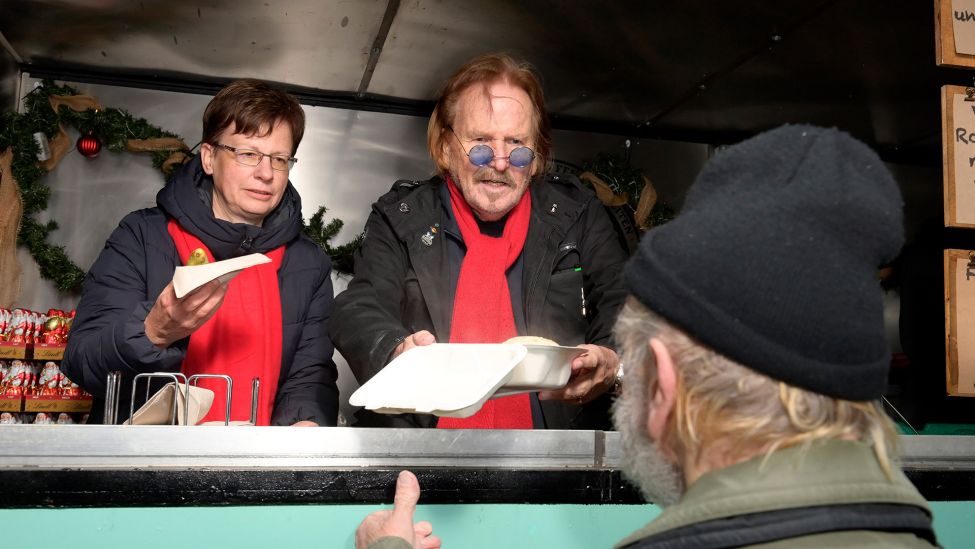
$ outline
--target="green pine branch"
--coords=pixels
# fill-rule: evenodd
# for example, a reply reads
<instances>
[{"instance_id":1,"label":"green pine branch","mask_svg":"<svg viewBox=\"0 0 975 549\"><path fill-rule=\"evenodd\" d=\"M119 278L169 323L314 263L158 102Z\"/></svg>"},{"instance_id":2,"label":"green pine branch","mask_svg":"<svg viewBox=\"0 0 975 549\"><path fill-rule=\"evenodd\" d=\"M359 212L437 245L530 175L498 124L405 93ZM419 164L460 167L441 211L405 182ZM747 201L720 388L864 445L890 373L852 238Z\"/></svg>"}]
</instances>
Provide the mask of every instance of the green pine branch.
<instances>
[{"instance_id":1,"label":"green pine branch","mask_svg":"<svg viewBox=\"0 0 975 549\"><path fill-rule=\"evenodd\" d=\"M343 228L344 222L337 218L325 223L324 217L328 209L324 206L320 206L316 213L304 226L304 233L323 249L331 259L333 269L341 273L350 274L354 272L354 253L361 243L365 234L361 233L345 244L333 247L330 242Z\"/></svg>"}]
</instances>

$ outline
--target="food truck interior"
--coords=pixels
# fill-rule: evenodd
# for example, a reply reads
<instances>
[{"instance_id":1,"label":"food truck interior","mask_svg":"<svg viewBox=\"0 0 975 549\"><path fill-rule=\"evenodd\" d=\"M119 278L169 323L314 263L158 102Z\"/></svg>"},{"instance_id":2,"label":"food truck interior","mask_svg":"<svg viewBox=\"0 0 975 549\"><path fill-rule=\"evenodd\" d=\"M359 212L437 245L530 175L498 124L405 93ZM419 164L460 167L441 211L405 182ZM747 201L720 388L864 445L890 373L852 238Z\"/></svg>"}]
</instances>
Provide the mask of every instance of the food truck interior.
<instances>
[{"instance_id":1,"label":"food truck interior","mask_svg":"<svg viewBox=\"0 0 975 549\"><path fill-rule=\"evenodd\" d=\"M890 413L906 436L941 435L953 441L944 466L975 431L975 399L947 395L943 255L945 249L975 250L975 229L945 227L941 86L975 86L975 69L940 67L936 61L936 3L913 0L570 1L342 0L250 1L6 0L0 3L0 101L5 111L24 112L24 98L45 80L63 84L196 144L202 110L214 93L234 78L256 77L283 85L304 104L309 123L290 178L302 196L306 219L326 206L326 218L345 222L332 245L350 242L361 232L371 202L399 178L422 179L434 171L425 144L426 123L438 85L467 58L490 51L508 51L533 63L541 73L553 127L556 170L577 171L610 154L653 184L660 203L677 211L698 170L715 149L785 123L807 123L843 129L875 148L895 175L904 197L907 244L886 273L888 334L895 358L887 398ZM226 445L240 451L237 481L254 489L252 500L223 484L201 471L226 465L205 449L198 463L141 464L123 448L124 433L98 430L103 442L84 442L84 433L52 440L40 435L29 446L38 461L51 464L48 473L4 468L0 452L0 472L9 510L39 524L38 506L75 507L179 505L171 499L124 495L150 475L194 493L188 503L334 503L329 529L348 527L336 538L316 526L313 535L347 544L355 517L390 493L382 484L400 463L432 466L424 449L444 442L439 439L368 440L400 447L406 458L357 462L353 456L364 442L338 437L320 444L281 433L281 454L228 439ZM38 219L59 224L49 237L83 270L89 266L120 219L131 210L152 206L163 180L146 155L106 152L91 160L72 150L43 180L51 195ZM568 517L593 512L582 504L597 503L609 510L639 508L616 476L592 476L591 434L575 449L590 468L559 489L550 477L525 471L487 472L491 464L442 453L444 464L458 458L461 478L434 472L420 481L442 482L439 503L463 502L464 485L483 488L481 501L509 504L556 502ZM18 297L6 307L71 309L77 305L78 292L62 291L42 275L34 257L22 246L16 254L22 272ZM958 481L930 462L934 499L946 500L940 536L962 535L959 505L970 499L944 487ZM98 498L64 468L112 466L141 465ZM523 455L511 449L520 443L499 439L479 451L507 453L500 461L550 451L540 438L525 442ZM545 490L518 492L518 486L537 486L544 485L559 495L587 483L606 483L594 499L547 496ZM346 401L357 384L338 355L343 419L353 424L355 411ZM281 529L316 520L315 506L303 506ZM301 481L291 469L335 469L342 472ZM647 518L633 511L632 523L607 525L614 534ZM334 272L336 292L349 282L349 273ZM501 515L480 508L474 512L487 524ZM241 515L207 515L207 520L244 521ZM550 467L573 469L572 453ZM365 473L360 481L341 475L358 466ZM928 441L906 446L930 457ZM280 469L254 473L255 463L272 463ZM186 466L192 471L168 476L160 471ZM177 448L206 440L172 439ZM69 440L81 446L75 453L65 448ZM81 524L94 514L67 518ZM51 489L53 474L65 489ZM304 459L329 454L324 463ZM29 487L19 491L9 487L18 481ZM72 145L80 134L69 127ZM49 455L39 443L53 444Z\"/></svg>"}]
</instances>

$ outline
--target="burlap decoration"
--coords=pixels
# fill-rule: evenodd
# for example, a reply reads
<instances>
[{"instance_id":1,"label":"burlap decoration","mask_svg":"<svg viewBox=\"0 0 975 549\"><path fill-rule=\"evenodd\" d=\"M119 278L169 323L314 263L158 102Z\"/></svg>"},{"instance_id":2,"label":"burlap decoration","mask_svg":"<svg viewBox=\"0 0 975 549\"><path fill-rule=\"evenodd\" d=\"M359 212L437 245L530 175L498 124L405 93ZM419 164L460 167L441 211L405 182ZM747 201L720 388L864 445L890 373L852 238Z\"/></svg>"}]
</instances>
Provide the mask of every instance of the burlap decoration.
<instances>
[{"instance_id":1,"label":"burlap decoration","mask_svg":"<svg viewBox=\"0 0 975 549\"><path fill-rule=\"evenodd\" d=\"M12 308L20 293L22 272L17 257L16 249L17 245L17 234L22 214L22 203L17 183L12 173L11 168L13 152L9 147L0 157L0 307L7 308Z\"/></svg>"},{"instance_id":2,"label":"burlap decoration","mask_svg":"<svg viewBox=\"0 0 975 549\"><path fill-rule=\"evenodd\" d=\"M606 206L618 207L627 204L629 197L628 192L617 196L607 183L591 172L584 172L578 176L582 180L588 182L592 185L599 200ZM646 229L645 224L657 199L657 193L648 177L643 174L644 185L640 193L640 198L634 216L634 221L639 228Z\"/></svg>"},{"instance_id":3,"label":"burlap decoration","mask_svg":"<svg viewBox=\"0 0 975 549\"><path fill-rule=\"evenodd\" d=\"M161 169L166 177L170 176L172 172L175 168L184 164L190 159L189 155L181 151L175 151L163 162Z\"/></svg>"},{"instance_id":4,"label":"burlap decoration","mask_svg":"<svg viewBox=\"0 0 975 549\"><path fill-rule=\"evenodd\" d=\"M184 142L178 138L151 138L149 139L130 139L126 141L126 150L133 152L151 152L163 150L187 150L188 148Z\"/></svg>"},{"instance_id":5,"label":"burlap decoration","mask_svg":"<svg viewBox=\"0 0 975 549\"><path fill-rule=\"evenodd\" d=\"M65 130L63 125L59 125L58 133L53 139L49 140L49 145L51 152L51 157L47 160L40 163L40 167L49 172L53 170L72 147L69 137Z\"/></svg>"},{"instance_id":6,"label":"burlap decoration","mask_svg":"<svg viewBox=\"0 0 975 549\"><path fill-rule=\"evenodd\" d=\"M56 114L61 105L66 105L72 110L80 112L90 109L97 111L103 110L101 104L93 97L85 95L73 95L69 96L53 95L49 97L49 101Z\"/></svg>"},{"instance_id":7,"label":"burlap decoration","mask_svg":"<svg viewBox=\"0 0 975 549\"><path fill-rule=\"evenodd\" d=\"M164 174L168 177L174 168L186 162L190 158L185 152L189 149L182 139L176 138L153 138L141 140L131 139L127 140L126 145L127 150L133 152L149 152L164 151L168 150L173 151L170 155L163 163L161 167Z\"/></svg>"},{"instance_id":8,"label":"burlap decoration","mask_svg":"<svg viewBox=\"0 0 975 549\"><path fill-rule=\"evenodd\" d=\"M77 95L69 96L53 95L49 97L49 102L53 110L57 113L60 106L64 105L75 111L84 111L90 109L101 112L102 106L95 98L85 95ZM72 147L69 137L63 125L59 125L58 133L50 140L51 158L46 161L40 163L40 166L49 172L53 170Z\"/></svg>"},{"instance_id":9,"label":"burlap decoration","mask_svg":"<svg viewBox=\"0 0 975 549\"><path fill-rule=\"evenodd\" d=\"M640 194L640 199L637 206L634 217L637 226L643 229L648 229L645 224L657 199L657 192L647 176L643 175L644 185Z\"/></svg>"},{"instance_id":10,"label":"burlap decoration","mask_svg":"<svg viewBox=\"0 0 975 549\"><path fill-rule=\"evenodd\" d=\"M606 206L621 206L627 203L629 196L625 193L622 195L616 195L607 183L591 172L582 172L578 177L583 181L589 182L593 187L599 200Z\"/></svg>"}]
</instances>

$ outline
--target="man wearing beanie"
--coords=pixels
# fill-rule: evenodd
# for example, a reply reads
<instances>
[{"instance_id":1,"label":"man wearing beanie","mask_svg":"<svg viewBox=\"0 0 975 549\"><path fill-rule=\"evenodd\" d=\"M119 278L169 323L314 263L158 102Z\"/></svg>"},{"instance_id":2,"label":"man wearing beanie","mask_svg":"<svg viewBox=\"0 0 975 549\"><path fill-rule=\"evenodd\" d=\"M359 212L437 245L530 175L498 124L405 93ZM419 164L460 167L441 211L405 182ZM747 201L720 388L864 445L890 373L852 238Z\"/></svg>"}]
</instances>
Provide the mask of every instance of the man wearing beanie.
<instances>
[{"instance_id":1,"label":"man wearing beanie","mask_svg":"<svg viewBox=\"0 0 975 549\"><path fill-rule=\"evenodd\" d=\"M882 323L882 296L876 268L896 256L903 240L902 204L896 184L875 153L842 131L805 126L783 126L721 151L709 161L687 195L683 211L674 221L648 232L624 273L629 296L614 330L627 369L622 396L614 405L614 420L622 440L622 469L649 500L665 507L660 516L618 544L625 549L735 547L931 547L936 543L928 504L896 466L896 432L878 402L885 388L889 358ZM356 534L362 548L386 535L375 547L410 547L388 536L401 532L421 544L430 533L428 523L408 531L412 513L367 517ZM420 494L414 477L403 472L397 491L397 509Z\"/></svg>"},{"instance_id":2,"label":"man wearing beanie","mask_svg":"<svg viewBox=\"0 0 975 549\"><path fill-rule=\"evenodd\" d=\"M614 420L623 437L623 469L650 501L666 506L661 515L618 545L625 548L774 546L791 547L929 547L934 541L928 505L894 463L896 432L878 402L884 391L890 358L883 331L883 308L877 268L897 255L903 240L902 203L896 184L875 153L842 131L807 126L783 126L729 148L710 160L688 193L681 216L646 235L624 273L630 297L618 319L615 334L628 368L622 396L614 405Z\"/></svg>"}]
</instances>

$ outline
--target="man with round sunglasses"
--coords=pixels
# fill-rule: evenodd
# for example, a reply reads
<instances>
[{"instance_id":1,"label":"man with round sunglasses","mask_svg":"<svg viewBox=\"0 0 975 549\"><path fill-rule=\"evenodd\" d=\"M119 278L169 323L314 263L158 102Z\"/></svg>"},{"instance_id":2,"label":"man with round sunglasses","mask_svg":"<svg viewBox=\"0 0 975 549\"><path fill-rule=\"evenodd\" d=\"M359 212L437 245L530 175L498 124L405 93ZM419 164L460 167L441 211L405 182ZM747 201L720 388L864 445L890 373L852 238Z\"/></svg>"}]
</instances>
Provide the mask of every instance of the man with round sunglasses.
<instances>
[{"instance_id":1,"label":"man with round sunglasses","mask_svg":"<svg viewBox=\"0 0 975 549\"><path fill-rule=\"evenodd\" d=\"M128 412L132 378L139 373L165 372L228 375L233 379L231 421L249 421L252 414L252 380L259 378L255 417L257 425L336 425L338 408L337 372L326 327L333 299L329 259L320 247L302 235L301 200L288 178L306 124L303 109L294 97L259 80L247 79L234 82L222 89L204 109L201 153L183 166L157 195L157 207L129 213L113 232L88 275L62 367L67 377L98 397L104 397L108 372L122 372L119 409ZM265 254L271 262L243 270L231 281L214 280L178 299L171 284L175 268L203 258L211 263L257 252ZM214 403L204 421L225 421L225 386L203 378L200 385L214 390ZM97 398L90 420L101 421L103 400Z\"/></svg>"},{"instance_id":2,"label":"man with round sunglasses","mask_svg":"<svg viewBox=\"0 0 975 549\"><path fill-rule=\"evenodd\" d=\"M468 61L444 84L428 126L428 147L439 173L428 181L399 181L373 205L363 243L356 255L355 276L348 289L336 298L336 320L330 327L332 337L360 383L365 383L398 355L414 347L440 342L463 343L499 343L517 335L540 336L564 345L584 347L585 353L572 362L573 373L566 388L489 400L475 416L463 419L416 415L379 415L365 410L357 413L357 425L463 428L609 428L609 395L620 376L619 359L610 341L613 320L625 297L619 276L627 255L602 204L574 178L546 173L551 154L551 137L540 81L530 66L503 54L487 54Z\"/></svg>"}]
</instances>

